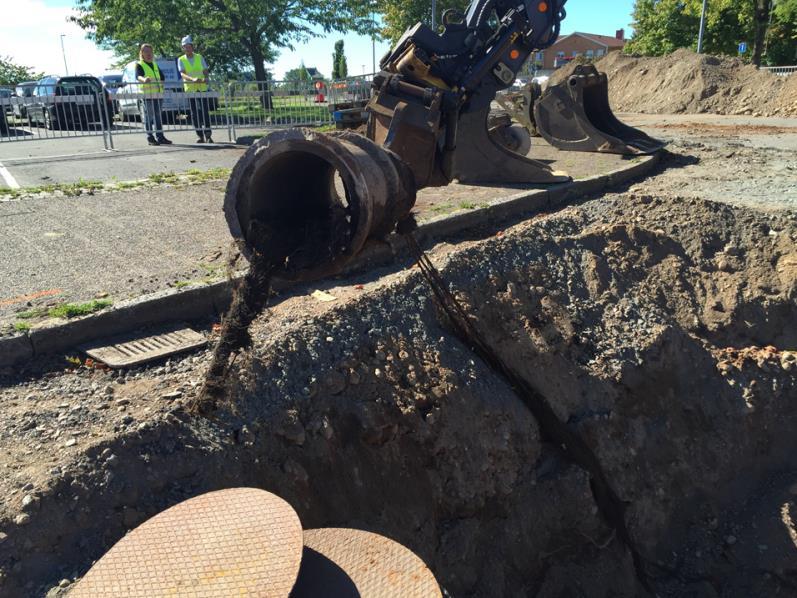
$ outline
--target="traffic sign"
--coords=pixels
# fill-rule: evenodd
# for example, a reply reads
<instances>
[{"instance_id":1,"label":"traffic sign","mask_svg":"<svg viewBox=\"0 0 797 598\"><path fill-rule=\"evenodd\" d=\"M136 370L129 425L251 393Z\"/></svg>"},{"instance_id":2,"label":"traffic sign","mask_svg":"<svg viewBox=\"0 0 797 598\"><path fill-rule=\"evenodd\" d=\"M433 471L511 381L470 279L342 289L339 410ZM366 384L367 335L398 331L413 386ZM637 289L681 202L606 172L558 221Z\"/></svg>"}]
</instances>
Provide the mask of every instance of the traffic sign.
<instances>
[{"instance_id":1,"label":"traffic sign","mask_svg":"<svg viewBox=\"0 0 797 598\"><path fill-rule=\"evenodd\" d=\"M738 46L738 52L740 55L746 53L747 49L747 43L745 42L740 42Z\"/></svg>"}]
</instances>

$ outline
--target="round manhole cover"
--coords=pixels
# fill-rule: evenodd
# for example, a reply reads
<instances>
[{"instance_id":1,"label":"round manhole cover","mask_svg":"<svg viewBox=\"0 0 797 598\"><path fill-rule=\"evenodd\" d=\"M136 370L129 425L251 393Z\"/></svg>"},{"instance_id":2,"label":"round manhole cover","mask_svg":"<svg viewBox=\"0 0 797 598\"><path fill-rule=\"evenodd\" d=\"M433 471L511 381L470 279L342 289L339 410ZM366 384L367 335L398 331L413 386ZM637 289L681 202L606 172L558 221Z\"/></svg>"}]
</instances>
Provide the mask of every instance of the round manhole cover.
<instances>
[{"instance_id":1,"label":"round manhole cover","mask_svg":"<svg viewBox=\"0 0 797 598\"><path fill-rule=\"evenodd\" d=\"M302 529L297 515L286 501L266 491L250 488L235 488L208 493L180 503L148 520L119 541L91 568L70 594L70 598L87 598L226 597L230 596L287 597L296 579L302 554Z\"/></svg>"},{"instance_id":2,"label":"round manhole cover","mask_svg":"<svg viewBox=\"0 0 797 598\"><path fill-rule=\"evenodd\" d=\"M306 598L322 596L334 596L338 598L438 598L442 596L440 589L432 573L420 558L404 546L381 535L355 529L325 528L304 531L304 550L301 567L291 598Z\"/></svg>"}]
</instances>

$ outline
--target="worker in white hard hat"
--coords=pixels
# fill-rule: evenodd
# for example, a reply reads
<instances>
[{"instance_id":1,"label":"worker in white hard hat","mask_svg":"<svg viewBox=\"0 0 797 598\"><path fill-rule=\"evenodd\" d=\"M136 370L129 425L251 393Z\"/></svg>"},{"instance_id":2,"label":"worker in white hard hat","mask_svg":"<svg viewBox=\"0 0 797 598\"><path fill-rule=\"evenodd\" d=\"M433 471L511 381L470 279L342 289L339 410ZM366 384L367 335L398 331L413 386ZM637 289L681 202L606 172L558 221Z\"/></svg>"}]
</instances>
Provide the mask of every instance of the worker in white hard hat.
<instances>
[{"instance_id":1,"label":"worker in white hard hat","mask_svg":"<svg viewBox=\"0 0 797 598\"><path fill-rule=\"evenodd\" d=\"M210 125L210 108L208 98L204 97L209 89L207 79L209 70L205 59L199 54L194 52L194 47L192 37L188 35L180 40L185 54L178 58L178 67L184 86L184 91L190 95L189 99L191 118L198 138L197 143L212 142L212 131Z\"/></svg>"}]
</instances>

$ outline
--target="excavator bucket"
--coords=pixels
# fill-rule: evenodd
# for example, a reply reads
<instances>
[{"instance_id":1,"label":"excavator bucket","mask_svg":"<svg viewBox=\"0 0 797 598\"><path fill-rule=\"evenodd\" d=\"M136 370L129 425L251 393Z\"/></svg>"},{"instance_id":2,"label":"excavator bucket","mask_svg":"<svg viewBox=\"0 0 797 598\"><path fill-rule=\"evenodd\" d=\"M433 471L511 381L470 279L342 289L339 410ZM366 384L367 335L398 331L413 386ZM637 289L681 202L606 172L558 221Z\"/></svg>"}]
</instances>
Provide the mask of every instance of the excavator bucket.
<instances>
[{"instance_id":1,"label":"excavator bucket","mask_svg":"<svg viewBox=\"0 0 797 598\"><path fill-rule=\"evenodd\" d=\"M610 153L628 155L649 154L654 153L665 146L665 142L653 138L638 129L626 125L616 118L610 107L608 97L608 80L606 74L597 70L593 65L577 65L572 75L565 82L548 87L534 106L534 120L540 135L553 146L562 150Z\"/></svg>"}]
</instances>

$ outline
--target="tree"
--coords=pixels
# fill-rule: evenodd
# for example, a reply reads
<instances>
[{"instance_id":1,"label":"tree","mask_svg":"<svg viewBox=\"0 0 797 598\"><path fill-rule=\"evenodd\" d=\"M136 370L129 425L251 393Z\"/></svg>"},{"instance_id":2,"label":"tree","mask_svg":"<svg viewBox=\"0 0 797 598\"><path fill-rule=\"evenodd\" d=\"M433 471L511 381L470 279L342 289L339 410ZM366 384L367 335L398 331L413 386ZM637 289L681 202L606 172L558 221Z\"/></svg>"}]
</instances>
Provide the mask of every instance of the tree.
<instances>
[{"instance_id":1,"label":"tree","mask_svg":"<svg viewBox=\"0 0 797 598\"><path fill-rule=\"evenodd\" d=\"M431 0L377 0L377 8L383 16L382 36L394 44L408 28L419 22L431 25ZM437 0L437 7L438 11L436 22L440 23L442 13L451 7L465 12L471 0Z\"/></svg>"},{"instance_id":2,"label":"tree","mask_svg":"<svg viewBox=\"0 0 797 598\"><path fill-rule=\"evenodd\" d=\"M292 69L286 72L284 77L284 81L293 84L299 84L306 83L310 80L310 76L302 60L300 67Z\"/></svg>"},{"instance_id":3,"label":"tree","mask_svg":"<svg viewBox=\"0 0 797 598\"><path fill-rule=\"evenodd\" d=\"M634 36L626 47L627 52L648 55L661 55L682 47L696 48L702 4L702 0L636 0L633 15ZM752 50L752 63L759 64L763 55L769 22L771 0L710 0L707 5L706 26L703 50L709 53L736 55L739 42L748 41ZM797 0L782 0L778 3L793 3Z\"/></svg>"},{"instance_id":4,"label":"tree","mask_svg":"<svg viewBox=\"0 0 797 598\"><path fill-rule=\"evenodd\" d=\"M752 61L756 66L760 66L763 53L766 35L769 22L771 0L755 0L754 15L754 33L753 56Z\"/></svg>"},{"instance_id":5,"label":"tree","mask_svg":"<svg viewBox=\"0 0 797 598\"><path fill-rule=\"evenodd\" d=\"M772 23L769 29L766 40L766 61L772 65L788 65L797 64L797 0L779 0L774 6L772 12Z\"/></svg>"},{"instance_id":6,"label":"tree","mask_svg":"<svg viewBox=\"0 0 797 598\"><path fill-rule=\"evenodd\" d=\"M5 86L16 85L22 81L37 80L43 77L43 74L34 72L31 68L18 65L13 62L11 57L6 57L0 56L0 84Z\"/></svg>"},{"instance_id":7,"label":"tree","mask_svg":"<svg viewBox=\"0 0 797 598\"><path fill-rule=\"evenodd\" d=\"M335 44L332 59L333 66L332 67L332 80L338 80L346 78L348 74L347 62L344 51L344 40L338 40Z\"/></svg>"},{"instance_id":8,"label":"tree","mask_svg":"<svg viewBox=\"0 0 797 598\"><path fill-rule=\"evenodd\" d=\"M680 47L689 47L696 42L696 37L699 26L699 16L696 21L694 16L684 11L683 2L676 0L636 0L632 14L634 33L631 39L625 48L625 52L646 55L661 55L669 53Z\"/></svg>"},{"instance_id":9,"label":"tree","mask_svg":"<svg viewBox=\"0 0 797 598\"><path fill-rule=\"evenodd\" d=\"M113 50L123 63L137 56L139 43L146 41L153 45L157 54L174 55L181 53L180 39L189 32L193 35L199 50L205 54L214 73L220 77L228 71L240 72L246 66L253 68L256 80L266 80L266 63L273 61L281 48L291 48L293 44L332 31L373 32L369 0L246 0L77 0L78 14L72 19L88 32L88 36L104 48Z\"/></svg>"}]
</instances>

